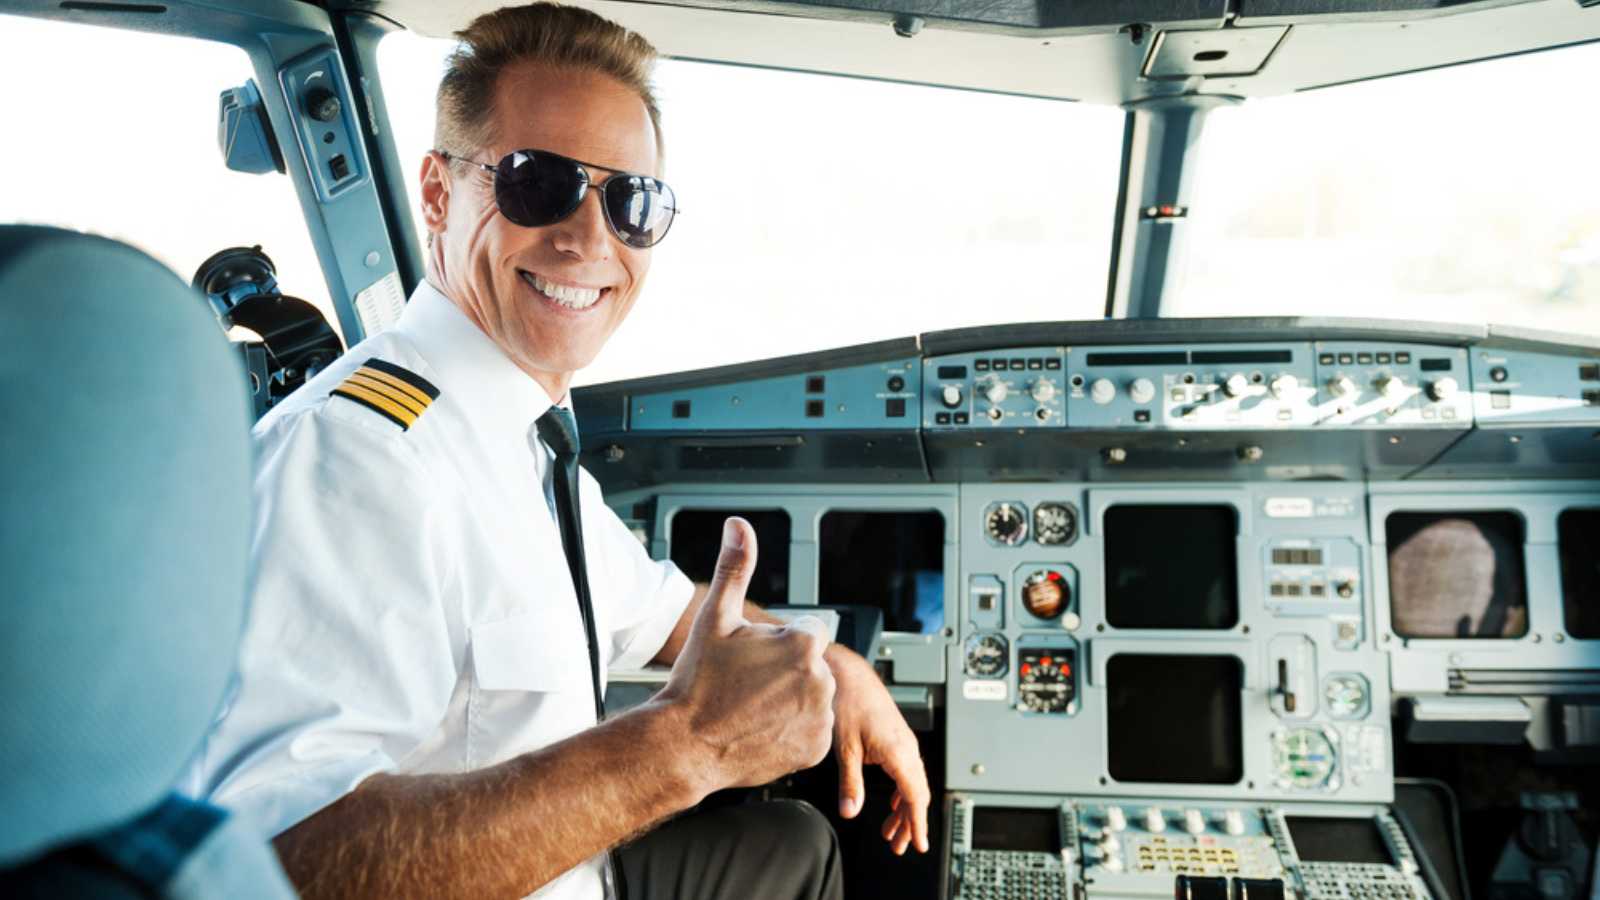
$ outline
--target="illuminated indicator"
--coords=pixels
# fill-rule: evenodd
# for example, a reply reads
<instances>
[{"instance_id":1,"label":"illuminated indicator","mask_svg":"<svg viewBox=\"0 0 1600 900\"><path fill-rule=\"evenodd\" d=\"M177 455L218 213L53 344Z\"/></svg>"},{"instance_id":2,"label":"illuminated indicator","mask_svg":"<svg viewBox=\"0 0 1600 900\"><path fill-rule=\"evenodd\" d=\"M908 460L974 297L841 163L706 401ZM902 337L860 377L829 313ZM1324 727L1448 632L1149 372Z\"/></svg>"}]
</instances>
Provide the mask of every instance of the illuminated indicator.
<instances>
[{"instance_id":1,"label":"illuminated indicator","mask_svg":"<svg viewBox=\"0 0 1600 900\"><path fill-rule=\"evenodd\" d=\"M1323 554L1321 548L1272 548L1272 563L1276 565L1323 565Z\"/></svg>"}]
</instances>

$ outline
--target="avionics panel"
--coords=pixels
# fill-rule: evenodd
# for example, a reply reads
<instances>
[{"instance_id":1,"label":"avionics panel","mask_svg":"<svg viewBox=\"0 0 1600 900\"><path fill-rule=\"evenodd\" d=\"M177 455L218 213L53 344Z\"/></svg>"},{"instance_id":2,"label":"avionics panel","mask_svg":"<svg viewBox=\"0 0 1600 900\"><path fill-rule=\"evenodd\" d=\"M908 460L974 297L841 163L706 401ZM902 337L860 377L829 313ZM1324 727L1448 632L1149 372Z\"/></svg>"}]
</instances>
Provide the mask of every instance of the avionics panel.
<instances>
[{"instance_id":1,"label":"avionics panel","mask_svg":"<svg viewBox=\"0 0 1600 900\"><path fill-rule=\"evenodd\" d=\"M742 517L753 525L759 550L747 597L758 604L788 604L792 518L785 509L718 508L679 508L669 517L671 560L690 579L698 583L709 583L714 574L726 520L733 516Z\"/></svg>"},{"instance_id":2,"label":"avionics panel","mask_svg":"<svg viewBox=\"0 0 1600 900\"><path fill-rule=\"evenodd\" d=\"M911 488L877 487L770 485L755 489L742 485L696 485L689 489L635 494L618 493L606 499L615 507L653 499L655 519L650 550L653 558L676 558L694 552L714 563L717 546L706 533L695 537L692 551L677 544L685 535L674 523L682 516L703 518L698 531L707 532L731 511L758 524L758 583L777 583L777 572L762 581L762 561L769 557L786 560L787 603L800 605L816 603L877 606L883 613L885 625L878 662L889 664L897 684L943 684L948 645L954 641L957 599L956 496L954 489L923 486ZM765 538L759 523L782 519L788 523L787 532L769 525ZM765 600L752 587L752 600ZM769 545L783 540L786 532L788 546Z\"/></svg>"},{"instance_id":3,"label":"avionics panel","mask_svg":"<svg viewBox=\"0 0 1600 900\"><path fill-rule=\"evenodd\" d=\"M1243 663L1230 655L1198 656L1123 653L1110 658L1106 666L1107 704L1107 750L1110 775L1121 783L1150 782L1234 785L1243 778L1243 760L1240 711L1243 692Z\"/></svg>"},{"instance_id":4,"label":"avionics panel","mask_svg":"<svg viewBox=\"0 0 1600 900\"><path fill-rule=\"evenodd\" d=\"M1386 807L1360 803L1260 802L1201 800L1170 804L1124 795L1068 796L960 791L947 803L943 898L977 898L1170 897L1176 876L1221 880L1217 897L1229 896L1224 879L1232 880L1236 896L1256 896L1255 889L1313 900L1346 900L1366 897L1422 900L1433 897L1407 835Z\"/></svg>"},{"instance_id":5,"label":"avionics panel","mask_svg":"<svg viewBox=\"0 0 1600 900\"><path fill-rule=\"evenodd\" d=\"M954 355L924 360L923 427L928 428L966 427L1022 429L1063 425L1065 421L1065 384L1063 368L1064 347L1011 348L1002 352Z\"/></svg>"},{"instance_id":6,"label":"avionics panel","mask_svg":"<svg viewBox=\"0 0 1600 900\"><path fill-rule=\"evenodd\" d=\"M1370 574L1362 486L1321 482L1240 487L1188 484L1106 487L1072 483L963 486L960 500L961 594L948 666L947 783L954 789L1186 798L1384 800L1391 795L1388 675L1363 611ZM1075 541L1042 545L1019 528L1045 503L1077 511ZM1291 575L1326 587L1323 596L1271 596L1268 586ZM1033 599L1029 586L1043 584L1043 599ZM991 540L996 527L1013 540ZM1051 748L1048 764L1041 762L1040 747ZM993 510L1007 511L997 525Z\"/></svg>"},{"instance_id":7,"label":"avionics panel","mask_svg":"<svg viewBox=\"0 0 1600 900\"><path fill-rule=\"evenodd\" d=\"M1562 565L1564 537L1569 557L1580 557L1595 538L1592 530L1585 531L1586 511L1600 508L1600 488L1593 483L1546 481L1453 482L1443 493L1438 482L1373 483L1369 500L1374 590L1374 622L1379 646L1389 653L1394 692L1410 697L1478 695L1538 696L1588 688L1576 676L1595 667L1595 642L1584 636L1589 623L1581 617L1582 601L1571 599L1572 588L1582 594L1588 569L1582 563ZM1579 610L1576 624L1568 613Z\"/></svg>"},{"instance_id":8,"label":"avionics panel","mask_svg":"<svg viewBox=\"0 0 1600 900\"><path fill-rule=\"evenodd\" d=\"M1526 634L1528 626L1523 554L1523 526L1520 517L1509 511L1395 511L1386 519L1391 623L1400 638L1515 638Z\"/></svg>"},{"instance_id":9,"label":"avionics panel","mask_svg":"<svg viewBox=\"0 0 1600 900\"><path fill-rule=\"evenodd\" d=\"M915 428L921 418L920 401L921 367L917 359L896 359L890 361L808 373L642 393L629 397L628 430L638 432L661 431L703 431L873 429Z\"/></svg>"},{"instance_id":10,"label":"avionics panel","mask_svg":"<svg viewBox=\"0 0 1600 900\"><path fill-rule=\"evenodd\" d=\"M1574 507L1563 510L1558 519L1558 532L1564 620L1568 634L1574 638L1590 640L1600 639L1600 507Z\"/></svg>"},{"instance_id":11,"label":"avionics panel","mask_svg":"<svg viewBox=\"0 0 1600 900\"><path fill-rule=\"evenodd\" d=\"M1430 345L1364 341L1360 342L1317 342L1317 389L1315 399L1318 424L1368 428L1467 428L1472 420L1472 402L1465 389L1470 381L1466 349Z\"/></svg>"},{"instance_id":12,"label":"avionics panel","mask_svg":"<svg viewBox=\"0 0 1600 900\"><path fill-rule=\"evenodd\" d=\"M1071 427L1093 428L1153 426L1165 428L1227 430L1313 426L1316 420L1310 400L1315 393L1310 346L1292 342L1280 344L1214 345L1192 350L1189 345L1073 348L1068 360L1068 422Z\"/></svg>"},{"instance_id":13,"label":"avionics panel","mask_svg":"<svg viewBox=\"0 0 1600 900\"><path fill-rule=\"evenodd\" d=\"M1107 623L1115 628L1166 629L1228 629L1238 622L1237 564L1233 542L1237 531L1237 515L1232 505L1127 504L1107 508L1102 527L1105 549Z\"/></svg>"}]
</instances>

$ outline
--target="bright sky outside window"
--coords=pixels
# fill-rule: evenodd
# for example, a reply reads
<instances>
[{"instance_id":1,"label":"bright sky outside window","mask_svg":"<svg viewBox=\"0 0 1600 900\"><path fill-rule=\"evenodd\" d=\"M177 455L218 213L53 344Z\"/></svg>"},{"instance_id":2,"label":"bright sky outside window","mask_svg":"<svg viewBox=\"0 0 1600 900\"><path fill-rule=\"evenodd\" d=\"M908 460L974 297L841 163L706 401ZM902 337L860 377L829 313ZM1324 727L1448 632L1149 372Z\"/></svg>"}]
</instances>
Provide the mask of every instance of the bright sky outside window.
<instances>
[{"instance_id":1,"label":"bright sky outside window","mask_svg":"<svg viewBox=\"0 0 1600 900\"><path fill-rule=\"evenodd\" d=\"M1096 318L1103 314L1123 115L1106 107L785 72L667 61L657 69L669 163L665 174L684 211L655 252L647 285L629 319L578 383L603 381L843 346L939 329L1004 322ZM395 33L380 47L380 64L391 122L414 205L421 157L432 144L435 89L451 42Z\"/></svg>"},{"instance_id":2,"label":"bright sky outside window","mask_svg":"<svg viewBox=\"0 0 1600 900\"><path fill-rule=\"evenodd\" d=\"M1191 214L1187 277L1174 313L1185 316L1310 314L1509 324L1566 332L1600 334L1600 172L1593 149L1600 144L1600 117L1592 116L1594 72L1600 71L1600 46L1591 44L1257 101L1213 113L1207 124Z\"/></svg>"},{"instance_id":3,"label":"bright sky outside window","mask_svg":"<svg viewBox=\"0 0 1600 900\"><path fill-rule=\"evenodd\" d=\"M202 40L0 15L0 101L0 120L50 138L43 143L19 139L0 142L0 167L5 173L0 214L6 222L50 225L99 234L132 244L172 268L187 283L204 260L224 247L260 245L276 266L281 290L317 305L337 333L339 327L291 180L284 174L251 175L227 170L216 142L220 93L254 76L247 55L237 47ZM62 65L61 60L99 60L100 66Z\"/></svg>"}]
</instances>

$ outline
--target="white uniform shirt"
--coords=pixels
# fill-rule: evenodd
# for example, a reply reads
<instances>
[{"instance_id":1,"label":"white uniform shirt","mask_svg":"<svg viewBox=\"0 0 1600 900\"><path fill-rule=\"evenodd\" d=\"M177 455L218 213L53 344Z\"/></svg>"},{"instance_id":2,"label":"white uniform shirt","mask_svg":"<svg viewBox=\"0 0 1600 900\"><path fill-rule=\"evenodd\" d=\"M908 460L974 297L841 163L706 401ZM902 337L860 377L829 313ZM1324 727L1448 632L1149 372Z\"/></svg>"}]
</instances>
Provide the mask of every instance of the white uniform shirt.
<instances>
[{"instance_id":1,"label":"white uniform shirt","mask_svg":"<svg viewBox=\"0 0 1600 900\"><path fill-rule=\"evenodd\" d=\"M535 423L553 401L440 292L424 282L394 328L361 343L264 417L256 427L253 607L241 650L236 690L191 771L191 788L251 821L266 836L274 836L335 801L373 773L456 773L490 766L582 731L595 723L586 638L550 497L553 454L538 438ZM654 561L603 500L597 483L585 472L580 480L584 541L603 667L638 668L657 654L692 597L693 586L671 563ZM331 390L372 357L425 377L441 392L408 429ZM547 885L537 896L593 900L603 895L598 857Z\"/></svg>"}]
</instances>

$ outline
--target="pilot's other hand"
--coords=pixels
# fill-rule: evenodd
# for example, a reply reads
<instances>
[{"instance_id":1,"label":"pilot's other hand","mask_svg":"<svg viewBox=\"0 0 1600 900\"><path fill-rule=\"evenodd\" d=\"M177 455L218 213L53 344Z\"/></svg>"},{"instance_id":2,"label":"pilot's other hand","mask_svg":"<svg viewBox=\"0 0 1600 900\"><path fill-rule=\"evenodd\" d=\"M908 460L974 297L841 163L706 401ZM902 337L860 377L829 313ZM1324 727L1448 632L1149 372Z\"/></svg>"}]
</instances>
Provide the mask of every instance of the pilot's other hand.
<instances>
[{"instance_id":1,"label":"pilot's other hand","mask_svg":"<svg viewBox=\"0 0 1600 900\"><path fill-rule=\"evenodd\" d=\"M848 819L860 814L864 796L862 765L880 765L895 782L897 787L881 832L898 856L913 842L920 853L928 851L927 810L931 796L918 742L882 682L866 659L837 646L829 656L838 686L834 705L835 719L834 739L840 770L840 815Z\"/></svg>"},{"instance_id":2,"label":"pilot's other hand","mask_svg":"<svg viewBox=\"0 0 1600 900\"><path fill-rule=\"evenodd\" d=\"M679 706L685 714L689 739L705 750L710 791L724 787L761 785L823 760L831 744L834 722L835 679L822 655L829 642L819 620L806 617L784 626L748 622L744 615L744 598L757 558L756 536L750 523L736 516L725 523L723 543L712 581L659 699Z\"/></svg>"}]
</instances>

